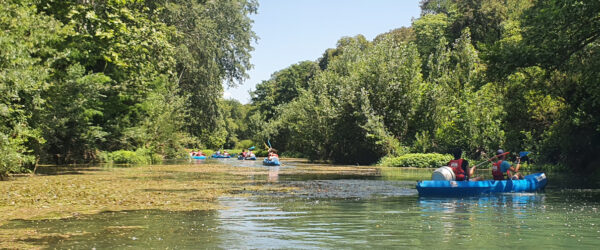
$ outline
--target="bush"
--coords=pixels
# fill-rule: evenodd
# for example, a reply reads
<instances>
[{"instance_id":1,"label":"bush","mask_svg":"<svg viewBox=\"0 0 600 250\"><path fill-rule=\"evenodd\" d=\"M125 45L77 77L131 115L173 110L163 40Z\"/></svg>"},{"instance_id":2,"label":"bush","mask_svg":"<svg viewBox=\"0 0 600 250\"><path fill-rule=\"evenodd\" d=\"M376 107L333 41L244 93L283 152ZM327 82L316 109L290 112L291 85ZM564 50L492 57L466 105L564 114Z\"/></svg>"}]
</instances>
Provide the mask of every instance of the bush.
<instances>
[{"instance_id":1,"label":"bush","mask_svg":"<svg viewBox=\"0 0 600 250\"><path fill-rule=\"evenodd\" d=\"M159 154L152 152L153 151L147 148L137 148L135 152L137 156L144 158L145 163L155 164L160 163L163 161L163 156Z\"/></svg>"},{"instance_id":2,"label":"bush","mask_svg":"<svg viewBox=\"0 0 600 250\"><path fill-rule=\"evenodd\" d=\"M111 152L101 151L97 153L97 161L103 163L108 163L112 162L111 156Z\"/></svg>"},{"instance_id":3,"label":"bush","mask_svg":"<svg viewBox=\"0 0 600 250\"><path fill-rule=\"evenodd\" d=\"M10 173L15 173L27 171L23 166L27 164L33 164L35 161L35 157L31 155L28 155L24 145L25 138L21 137L12 137L4 133L0 132L0 180L5 176L6 176Z\"/></svg>"},{"instance_id":4,"label":"bush","mask_svg":"<svg viewBox=\"0 0 600 250\"><path fill-rule=\"evenodd\" d=\"M110 152L101 152L98 158L103 162L121 164L151 164L158 163L162 162L163 158L161 155L151 152L151 150L144 148L140 148L135 151L121 150Z\"/></svg>"},{"instance_id":5,"label":"bush","mask_svg":"<svg viewBox=\"0 0 600 250\"><path fill-rule=\"evenodd\" d=\"M115 151L110 153L110 158L113 163L122 164L141 164L146 163L144 157L141 157L136 154L136 152L124 150L118 150L120 151Z\"/></svg>"},{"instance_id":6,"label":"bush","mask_svg":"<svg viewBox=\"0 0 600 250\"><path fill-rule=\"evenodd\" d=\"M397 157L385 157L380 160L379 165L389 167L407 167L428 168L426 167L435 168L445 165L454 158L450 155L446 154L430 153L427 154L407 154Z\"/></svg>"}]
</instances>

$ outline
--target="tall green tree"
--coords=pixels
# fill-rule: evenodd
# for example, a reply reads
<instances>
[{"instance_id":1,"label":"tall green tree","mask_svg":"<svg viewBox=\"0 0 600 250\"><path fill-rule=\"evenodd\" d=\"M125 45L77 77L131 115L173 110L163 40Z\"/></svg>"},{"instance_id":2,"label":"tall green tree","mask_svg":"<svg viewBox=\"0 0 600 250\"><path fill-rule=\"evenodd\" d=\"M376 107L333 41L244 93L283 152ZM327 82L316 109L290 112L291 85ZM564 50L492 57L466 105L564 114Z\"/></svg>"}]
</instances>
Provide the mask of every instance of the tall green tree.
<instances>
[{"instance_id":1,"label":"tall green tree","mask_svg":"<svg viewBox=\"0 0 600 250\"><path fill-rule=\"evenodd\" d=\"M299 96L300 90L307 89L309 83L319 71L319 67L315 62L309 61L304 61L290 66L273 74L270 80L264 81L256 86L256 90L251 93L252 101L254 105L256 105L259 110L265 114L266 119L271 119L275 114L275 108L278 106L292 101Z\"/></svg>"},{"instance_id":2,"label":"tall green tree","mask_svg":"<svg viewBox=\"0 0 600 250\"><path fill-rule=\"evenodd\" d=\"M0 177L10 172L19 171L24 164L33 163L35 159L31 145L38 145L44 142L41 132L34 120L36 115L44 111L44 102L43 93L49 86L50 66L59 55L52 45L63 42L63 37L68 33L68 29L51 17L38 13L36 6L30 1L1 1L0 6L0 57L0 108Z\"/></svg>"},{"instance_id":3,"label":"tall green tree","mask_svg":"<svg viewBox=\"0 0 600 250\"><path fill-rule=\"evenodd\" d=\"M370 164L391 151L398 145L398 139L403 139L408 133L419 86L421 82L420 67L421 63L415 45L395 41L392 36L386 36L375 45L361 43L360 40L341 40L338 54L330 60L325 71L320 72L308 85L308 89L301 91L301 95L295 100L281 107L279 117L267 126L276 134L282 131L289 131L289 147L305 153L312 159L329 160L341 163Z\"/></svg>"},{"instance_id":4,"label":"tall green tree","mask_svg":"<svg viewBox=\"0 0 600 250\"><path fill-rule=\"evenodd\" d=\"M223 90L223 84L234 86L247 78L247 70L252 67L249 60L252 49L251 42L257 38L255 34L251 29L252 21L248 15L256 12L258 4L253 0L196 1L192 0L179 0L175 1L165 1L160 15L161 19L167 24L176 27L178 35L170 38L176 49L176 72L181 96L187 97L186 107L189 111L190 115L187 120L187 130L193 135L199 138L204 145L210 147L220 147L225 143L227 132L225 128L225 117L220 108Z\"/></svg>"},{"instance_id":5,"label":"tall green tree","mask_svg":"<svg viewBox=\"0 0 600 250\"><path fill-rule=\"evenodd\" d=\"M478 52L472 44L470 38L470 34L467 28L449 49L445 39L441 39L436 47L435 53L430 56L427 67L431 70L426 83L421 93L423 97L418 109L421 115L417 118L418 130L414 146L415 151L426 151L446 152L455 147L460 147L473 157L478 157L477 152L489 152L503 143L504 133L501 128L503 109L499 102L503 95L501 89L490 83L485 82L485 68L478 56Z\"/></svg>"},{"instance_id":6,"label":"tall green tree","mask_svg":"<svg viewBox=\"0 0 600 250\"><path fill-rule=\"evenodd\" d=\"M278 113L284 105L293 101L299 96L302 91L308 89L310 81L320 72L320 68L316 62L308 61L304 61L292 65L284 69L274 73L268 81L264 81L256 86L256 90L251 93L252 98L252 102L256 109L256 112L260 112L260 115L265 122L278 118ZM276 134L270 133L264 133L264 138L255 138L260 141L265 140L270 140L276 145L279 150L288 150L291 136L290 131L284 127L280 127ZM264 129L259 127L260 131Z\"/></svg>"},{"instance_id":7,"label":"tall green tree","mask_svg":"<svg viewBox=\"0 0 600 250\"><path fill-rule=\"evenodd\" d=\"M543 79L549 86L545 84L539 90L556 104L551 106L559 109L559 116L546 132L541 144L542 150L546 159L562 162L574 168L589 171L593 170L600 162L597 152L600 148L600 110L598 105L600 101L600 92L598 81L600 77L597 68L600 64L600 17L600 3L596 1L538 1L524 13L522 43L530 59L519 66L523 67L532 66L540 66L547 69L547 73Z\"/></svg>"},{"instance_id":8,"label":"tall green tree","mask_svg":"<svg viewBox=\"0 0 600 250\"><path fill-rule=\"evenodd\" d=\"M174 31L142 9L144 3L135 1L106 1L92 2L40 0L41 12L52 16L72 29L72 33L65 37L65 42L56 45L56 49L65 54L53 63L52 84L46 93L48 111L41 120L44 129L45 137L49 139L44 151L58 162L72 162L93 160L98 150L133 149L143 145L132 145L124 131L136 127L146 119L149 114L142 105L159 87L155 84L157 79L166 78L173 82L175 78L174 69L175 65L174 50L168 39L174 35Z\"/></svg>"}]
</instances>

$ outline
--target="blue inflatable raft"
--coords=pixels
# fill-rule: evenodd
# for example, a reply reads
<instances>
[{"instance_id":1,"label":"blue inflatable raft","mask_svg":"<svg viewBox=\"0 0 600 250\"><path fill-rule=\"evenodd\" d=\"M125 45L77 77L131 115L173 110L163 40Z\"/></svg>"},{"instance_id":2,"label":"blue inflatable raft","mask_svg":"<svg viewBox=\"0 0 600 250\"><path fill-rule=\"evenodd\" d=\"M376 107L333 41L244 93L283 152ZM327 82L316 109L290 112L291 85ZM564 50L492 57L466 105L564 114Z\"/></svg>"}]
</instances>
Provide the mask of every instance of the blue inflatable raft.
<instances>
[{"instance_id":1,"label":"blue inflatable raft","mask_svg":"<svg viewBox=\"0 0 600 250\"><path fill-rule=\"evenodd\" d=\"M231 158L231 155L226 155L228 156L222 155L218 155L214 154L210 157L213 158Z\"/></svg>"},{"instance_id":2,"label":"blue inflatable raft","mask_svg":"<svg viewBox=\"0 0 600 250\"><path fill-rule=\"evenodd\" d=\"M493 180L477 181L419 181L416 186L417 189L420 196L434 196L438 197L461 196L472 196L484 194L499 193L530 192L535 192L544 189L547 183L547 176L543 173L537 173L525 176L523 180L505 180L497 181Z\"/></svg>"},{"instance_id":3,"label":"blue inflatable raft","mask_svg":"<svg viewBox=\"0 0 600 250\"><path fill-rule=\"evenodd\" d=\"M244 157L240 155L238 156L238 160L256 160L256 157Z\"/></svg>"},{"instance_id":4,"label":"blue inflatable raft","mask_svg":"<svg viewBox=\"0 0 600 250\"><path fill-rule=\"evenodd\" d=\"M191 156L192 159L206 159L206 156L202 156L204 155L200 156Z\"/></svg>"},{"instance_id":5,"label":"blue inflatable raft","mask_svg":"<svg viewBox=\"0 0 600 250\"><path fill-rule=\"evenodd\" d=\"M263 161L263 165L270 166L278 166L280 165L280 161L277 159L276 159L272 161L268 160L268 158L265 158Z\"/></svg>"}]
</instances>

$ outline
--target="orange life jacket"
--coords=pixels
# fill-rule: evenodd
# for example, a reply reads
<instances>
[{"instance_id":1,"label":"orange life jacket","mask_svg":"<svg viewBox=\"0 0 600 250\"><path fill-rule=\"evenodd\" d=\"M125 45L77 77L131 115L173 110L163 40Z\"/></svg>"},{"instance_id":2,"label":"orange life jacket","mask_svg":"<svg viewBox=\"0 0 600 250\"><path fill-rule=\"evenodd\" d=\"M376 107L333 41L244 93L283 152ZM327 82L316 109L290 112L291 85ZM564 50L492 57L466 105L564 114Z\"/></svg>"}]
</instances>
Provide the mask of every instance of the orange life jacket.
<instances>
[{"instance_id":1,"label":"orange life jacket","mask_svg":"<svg viewBox=\"0 0 600 250\"><path fill-rule=\"evenodd\" d=\"M503 161L501 160L498 161L492 164L493 165L492 170L493 179L496 180L503 180L505 179L504 174L501 170L501 165Z\"/></svg>"},{"instance_id":2,"label":"orange life jacket","mask_svg":"<svg viewBox=\"0 0 600 250\"><path fill-rule=\"evenodd\" d=\"M465 172L462 167L463 161L463 159L459 159L457 160L451 160L448 165L451 168L455 174L455 180L460 181L462 181L466 179Z\"/></svg>"}]
</instances>

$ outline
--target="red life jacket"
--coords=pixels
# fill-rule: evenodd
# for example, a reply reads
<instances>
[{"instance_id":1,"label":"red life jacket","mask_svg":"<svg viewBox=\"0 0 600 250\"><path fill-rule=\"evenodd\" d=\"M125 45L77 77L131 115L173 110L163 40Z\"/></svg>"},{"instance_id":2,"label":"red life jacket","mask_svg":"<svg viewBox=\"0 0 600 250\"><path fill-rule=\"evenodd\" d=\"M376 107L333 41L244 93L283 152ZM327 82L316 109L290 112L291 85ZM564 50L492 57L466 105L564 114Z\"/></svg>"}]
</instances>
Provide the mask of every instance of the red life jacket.
<instances>
[{"instance_id":1,"label":"red life jacket","mask_svg":"<svg viewBox=\"0 0 600 250\"><path fill-rule=\"evenodd\" d=\"M453 171L455 174L456 179L454 180L461 181L465 180L465 173L462 167L463 161L463 159L460 159L456 160L451 160L448 165Z\"/></svg>"},{"instance_id":2,"label":"red life jacket","mask_svg":"<svg viewBox=\"0 0 600 250\"><path fill-rule=\"evenodd\" d=\"M493 179L496 180L503 180L505 179L504 174L501 170L501 165L503 161L501 160L498 161L492 164L493 165L492 170Z\"/></svg>"}]
</instances>

